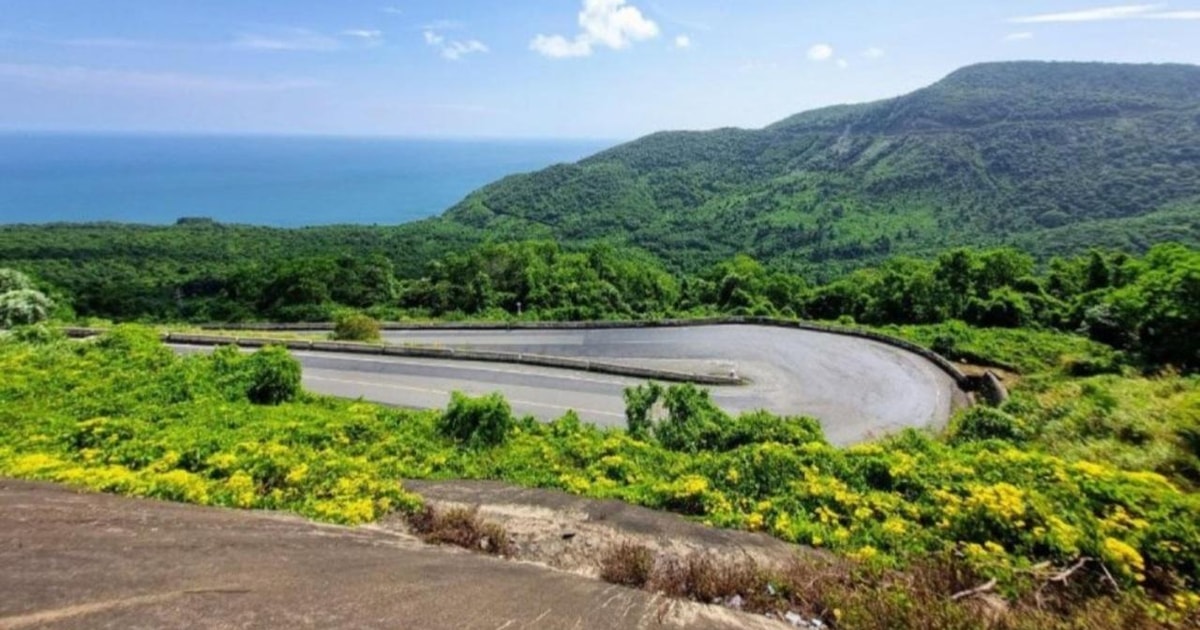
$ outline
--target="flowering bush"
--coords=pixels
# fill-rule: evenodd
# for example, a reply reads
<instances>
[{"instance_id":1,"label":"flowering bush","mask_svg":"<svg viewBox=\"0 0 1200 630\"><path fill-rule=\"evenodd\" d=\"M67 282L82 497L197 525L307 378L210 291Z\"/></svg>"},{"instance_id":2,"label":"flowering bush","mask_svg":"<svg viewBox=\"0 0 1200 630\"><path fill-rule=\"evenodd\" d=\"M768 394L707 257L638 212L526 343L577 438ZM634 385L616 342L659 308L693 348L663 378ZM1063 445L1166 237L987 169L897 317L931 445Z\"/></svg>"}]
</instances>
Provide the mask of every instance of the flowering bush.
<instances>
[{"instance_id":1,"label":"flowering bush","mask_svg":"<svg viewBox=\"0 0 1200 630\"><path fill-rule=\"evenodd\" d=\"M0 295L15 291L34 289L32 280L26 274L12 269L4 268L0 268Z\"/></svg>"},{"instance_id":2,"label":"flowering bush","mask_svg":"<svg viewBox=\"0 0 1200 630\"><path fill-rule=\"evenodd\" d=\"M1011 591L1029 587L1027 577L1042 562L1062 567L1082 557L1097 559L1127 590L1163 595L1164 611L1174 611L1173 596L1188 607L1200 583L1200 496L1186 492L1157 473L1124 471L1107 464L1068 459L995 440L950 442L910 431L876 443L841 449L827 444L815 423L780 419L762 413L733 418L707 408L703 396L675 395L677 419L702 417L701 430L676 433L698 436L694 449L667 448L656 439L658 426L646 440L580 423L573 414L548 424L513 418L502 398L456 398L446 413L395 410L369 404L305 396L273 406L254 405L247 394L241 356L232 351L178 358L143 329L122 327L95 343L6 341L0 344L0 475L51 480L107 491L234 507L289 510L331 522L362 523L420 504L397 480L419 478L495 479L677 511L719 526L765 531L789 541L833 550L871 565L898 566L936 554L952 554ZM266 352L267 365L284 360L282 350Z\"/></svg>"},{"instance_id":3,"label":"flowering bush","mask_svg":"<svg viewBox=\"0 0 1200 630\"><path fill-rule=\"evenodd\" d=\"M54 302L42 293L32 289L19 289L0 294L0 327L9 328L16 326L31 325L46 321L54 307Z\"/></svg>"}]
</instances>

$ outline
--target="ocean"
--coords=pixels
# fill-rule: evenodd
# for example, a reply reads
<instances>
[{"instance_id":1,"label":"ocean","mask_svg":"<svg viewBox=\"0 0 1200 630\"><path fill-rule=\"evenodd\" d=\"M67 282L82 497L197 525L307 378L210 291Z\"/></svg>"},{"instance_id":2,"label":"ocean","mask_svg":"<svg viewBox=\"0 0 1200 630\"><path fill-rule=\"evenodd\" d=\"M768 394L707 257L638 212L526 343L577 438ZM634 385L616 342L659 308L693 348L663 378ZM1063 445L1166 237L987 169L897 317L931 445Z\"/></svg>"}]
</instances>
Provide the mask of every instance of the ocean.
<instances>
[{"instance_id":1,"label":"ocean","mask_svg":"<svg viewBox=\"0 0 1200 630\"><path fill-rule=\"evenodd\" d=\"M438 215L481 186L511 174L537 170L556 163L575 161L613 145L615 141L479 141L294 137L28 134L0 134L0 223L84 222L107 221L155 224L171 224L181 217L208 217L221 222L290 227L335 224L396 224Z\"/></svg>"}]
</instances>

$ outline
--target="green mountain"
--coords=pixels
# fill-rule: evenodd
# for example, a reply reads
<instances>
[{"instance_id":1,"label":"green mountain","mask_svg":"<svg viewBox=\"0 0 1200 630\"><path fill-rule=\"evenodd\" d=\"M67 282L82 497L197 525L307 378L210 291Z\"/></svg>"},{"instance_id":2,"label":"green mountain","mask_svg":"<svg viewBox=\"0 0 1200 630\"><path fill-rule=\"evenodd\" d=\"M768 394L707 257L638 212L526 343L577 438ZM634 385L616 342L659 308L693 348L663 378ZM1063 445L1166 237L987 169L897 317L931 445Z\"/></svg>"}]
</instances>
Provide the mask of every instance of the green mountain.
<instances>
[{"instance_id":1,"label":"green mountain","mask_svg":"<svg viewBox=\"0 0 1200 630\"><path fill-rule=\"evenodd\" d=\"M444 216L452 222L485 229L497 238L553 237L567 242L605 239L626 242L652 251L673 266L692 268L742 252L799 269L851 267L899 253L927 254L959 244L1015 244L1042 255L1073 252L1093 245L1138 250L1165 239L1200 244L1200 66L1014 62L970 66L912 94L874 103L833 107L800 114L762 129L658 133L571 164L504 179L470 195Z\"/></svg>"}]
</instances>

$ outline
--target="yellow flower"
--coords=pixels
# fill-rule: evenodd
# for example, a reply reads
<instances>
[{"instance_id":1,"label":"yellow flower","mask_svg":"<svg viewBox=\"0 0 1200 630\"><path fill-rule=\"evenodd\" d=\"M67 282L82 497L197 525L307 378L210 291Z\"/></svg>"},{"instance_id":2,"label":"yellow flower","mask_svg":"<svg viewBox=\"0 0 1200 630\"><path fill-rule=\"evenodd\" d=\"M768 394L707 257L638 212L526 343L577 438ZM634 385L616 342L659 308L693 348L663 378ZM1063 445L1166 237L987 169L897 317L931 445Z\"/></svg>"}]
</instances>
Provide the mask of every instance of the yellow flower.
<instances>
[{"instance_id":1,"label":"yellow flower","mask_svg":"<svg viewBox=\"0 0 1200 630\"><path fill-rule=\"evenodd\" d=\"M285 479L286 483L293 486L298 485L306 479L309 468L307 464L302 464L290 470Z\"/></svg>"},{"instance_id":2,"label":"yellow flower","mask_svg":"<svg viewBox=\"0 0 1200 630\"><path fill-rule=\"evenodd\" d=\"M1083 474L1086 476L1096 478L1104 478L1109 476L1110 470L1104 467L1090 462L1076 462L1070 467L1075 471Z\"/></svg>"},{"instance_id":3,"label":"yellow flower","mask_svg":"<svg viewBox=\"0 0 1200 630\"><path fill-rule=\"evenodd\" d=\"M969 487L970 495L966 501L966 505L1003 520L1014 521L1025 515L1026 509L1024 501L1024 492L1018 488L1008 483L1000 483L990 486L973 485Z\"/></svg>"},{"instance_id":4,"label":"yellow flower","mask_svg":"<svg viewBox=\"0 0 1200 630\"><path fill-rule=\"evenodd\" d=\"M852 559L862 562L868 562L878 557L878 550L872 546L868 545L860 548L856 551L849 554Z\"/></svg>"},{"instance_id":5,"label":"yellow flower","mask_svg":"<svg viewBox=\"0 0 1200 630\"><path fill-rule=\"evenodd\" d=\"M248 508L253 506L256 498L256 488L253 478L247 473L243 471L239 471L225 481L225 486L232 494L235 505L242 508Z\"/></svg>"},{"instance_id":6,"label":"yellow flower","mask_svg":"<svg viewBox=\"0 0 1200 630\"><path fill-rule=\"evenodd\" d=\"M740 475L739 471L735 468L731 467L726 474L726 478L729 483L737 484L740 479Z\"/></svg>"},{"instance_id":7,"label":"yellow flower","mask_svg":"<svg viewBox=\"0 0 1200 630\"><path fill-rule=\"evenodd\" d=\"M680 480L678 487L678 494L685 496L693 496L701 494L708 490L709 484L706 478L695 475L687 475Z\"/></svg>"},{"instance_id":8,"label":"yellow flower","mask_svg":"<svg viewBox=\"0 0 1200 630\"><path fill-rule=\"evenodd\" d=\"M1120 540L1110 537L1104 539L1102 546L1102 553L1105 559L1120 573L1137 581L1142 581L1144 577L1145 564L1142 556L1135 548Z\"/></svg>"}]
</instances>

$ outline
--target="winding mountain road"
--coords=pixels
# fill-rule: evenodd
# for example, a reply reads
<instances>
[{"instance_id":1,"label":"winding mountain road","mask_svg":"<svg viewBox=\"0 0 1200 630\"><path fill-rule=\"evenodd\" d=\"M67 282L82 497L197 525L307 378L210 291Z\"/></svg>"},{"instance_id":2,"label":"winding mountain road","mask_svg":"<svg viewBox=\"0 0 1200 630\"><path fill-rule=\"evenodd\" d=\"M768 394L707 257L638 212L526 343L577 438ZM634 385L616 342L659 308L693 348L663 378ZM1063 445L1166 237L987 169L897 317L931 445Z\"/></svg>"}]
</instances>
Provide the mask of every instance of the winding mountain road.
<instances>
[{"instance_id":1,"label":"winding mountain road","mask_svg":"<svg viewBox=\"0 0 1200 630\"><path fill-rule=\"evenodd\" d=\"M780 414L812 416L822 421L831 443L850 444L908 427L942 426L963 396L952 379L935 365L912 353L870 340L811 331L750 325L574 330L430 330L385 332L385 340L392 344L416 344L594 359L647 367L724 374L733 371L751 381L749 385L711 388L716 404L731 412L764 409ZM305 386L315 392L410 407L431 408L444 406L453 390L478 395L498 391L505 395L516 412L544 419L558 418L571 408L584 420L603 426L624 426L623 389L644 382L639 379L559 369L504 364L295 351L295 355L304 365Z\"/></svg>"}]
</instances>

